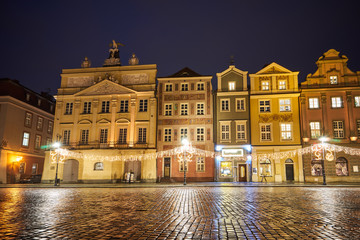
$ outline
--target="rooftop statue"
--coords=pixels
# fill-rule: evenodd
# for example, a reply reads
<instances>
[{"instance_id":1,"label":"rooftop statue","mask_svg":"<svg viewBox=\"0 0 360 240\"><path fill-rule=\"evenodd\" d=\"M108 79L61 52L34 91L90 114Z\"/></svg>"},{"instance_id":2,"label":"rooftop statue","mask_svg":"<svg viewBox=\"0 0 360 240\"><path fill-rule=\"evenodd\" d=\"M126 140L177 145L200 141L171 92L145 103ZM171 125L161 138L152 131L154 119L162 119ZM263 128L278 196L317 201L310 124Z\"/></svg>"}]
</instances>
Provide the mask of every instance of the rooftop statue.
<instances>
[{"instance_id":1,"label":"rooftop statue","mask_svg":"<svg viewBox=\"0 0 360 240\"><path fill-rule=\"evenodd\" d=\"M111 41L113 42L108 45L111 47L113 47L109 49L109 56L105 61L103 66L121 66L119 51L118 46L124 46L124 44L120 43L118 43L114 40Z\"/></svg>"}]
</instances>

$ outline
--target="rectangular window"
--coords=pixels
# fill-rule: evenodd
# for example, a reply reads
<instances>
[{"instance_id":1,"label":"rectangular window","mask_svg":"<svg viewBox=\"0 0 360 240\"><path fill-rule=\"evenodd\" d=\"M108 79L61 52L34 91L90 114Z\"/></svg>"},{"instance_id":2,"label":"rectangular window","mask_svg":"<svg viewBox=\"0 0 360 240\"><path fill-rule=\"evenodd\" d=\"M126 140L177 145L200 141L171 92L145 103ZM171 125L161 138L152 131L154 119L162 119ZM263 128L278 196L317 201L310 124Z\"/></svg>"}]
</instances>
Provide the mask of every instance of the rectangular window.
<instances>
[{"instance_id":1,"label":"rectangular window","mask_svg":"<svg viewBox=\"0 0 360 240\"><path fill-rule=\"evenodd\" d=\"M291 100L289 99L281 99L279 100L280 112L287 112L291 111Z\"/></svg>"},{"instance_id":2,"label":"rectangular window","mask_svg":"<svg viewBox=\"0 0 360 240\"><path fill-rule=\"evenodd\" d=\"M32 166L32 175L36 175L38 172L38 164L37 163L33 163Z\"/></svg>"},{"instance_id":3,"label":"rectangular window","mask_svg":"<svg viewBox=\"0 0 360 240\"><path fill-rule=\"evenodd\" d=\"M333 126L334 138L344 138L344 122L342 121L333 121Z\"/></svg>"},{"instance_id":4,"label":"rectangular window","mask_svg":"<svg viewBox=\"0 0 360 240\"><path fill-rule=\"evenodd\" d=\"M181 83L181 91L188 91L188 83Z\"/></svg>"},{"instance_id":5,"label":"rectangular window","mask_svg":"<svg viewBox=\"0 0 360 240\"><path fill-rule=\"evenodd\" d=\"M41 136L40 135L36 135L35 140L35 149L40 149L41 145Z\"/></svg>"},{"instance_id":6,"label":"rectangular window","mask_svg":"<svg viewBox=\"0 0 360 240\"><path fill-rule=\"evenodd\" d=\"M72 131L68 130L64 130L63 133L63 145L69 145L70 143L70 132Z\"/></svg>"},{"instance_id":7,"label":"rectangular window","mask_svg":"<svg viewBox=\"0 0 360 240\"><path fill-rule=\"evenodd\" d=\"M286 90L287 88L286 80L280 80L278 83L279 90Z\"/></svg>"},{"instance_id":8,"label":"rectangular window","mask_svg":"<svg viewBox=\"0 0 360 240\"><path fill-rule=\"evenodd\" d=\"M261 123L260 128L261 141L271 141L271 124L262 124Z\"/></svg>"},{"instance_id":9,"label":"rectangular window","mask_svg":"<svg viewBox=\"0 0 360 240\"><path fill-rule=\"evenodd\" d=\"M292 138L292 127L290 123L281 123L280 126L281 136L281 140L291 140Z\"/></svg>"},{"instance_id":10,"label":"rectangular window","mask_svg":"<svg viewBox=\"0 0 360 240\"><path fill-rule=\"evenodd\" d=\"M164 129L164 142L171 142L172 138L171 140L171 134L172 130L170 129Z\"/></svg>"},{"instance_id":11,"label":"rectangular window","mask_svg":"<svg viewBox=\"0 0 360 240\"><path fill-rule=\"evenodd\" d=\"M231 161L221 161L220 164L220 176L223 177L232 177L233 168L232 163Z\"/></svg>"},{"instance_id":12,"label":"rectangular window","mask_svg":"<svg viewBox=\"0 0 360 240\"><path fill-rule=\"evenodd\" d=\"M179 170L180 172L184 172L184 164L185 166L185 171L188 171L188 162L185 163L184 161L180 162L179 163Z\"/></svg>"},{"instance_id":13,"label":"rectangular window","mask_svg":"<svg viewBox=\"0 0 360 240\"><path fill-rule=\"evenodd\" d=\"M19 165L19 174L24 174L26 170L26 164L23 162L22 161Z\"/></svg>"},{"instance_id":14,"label":"rectangular window","mask_svg":"<svg viewBox=\"0 0 360 240\"><path fill-rule=\"evenodd\" d=\"M236 101L236 111L245 111L245 98L237 98Z\"/></svg>"},{"instance_id":15,"label":"rectangular window","mask_svg":"<svg viewBox=\"0 0 360 240\"><path fill-rule=\"evenodd\" d=\"M138 143L146 143L146 128L139 128L138 137Z\"/></svg>"},{"instance_id":16,"label":"rectangular window","mask_svg":"<svg viewBox=\"0 0 360 240\"><path fill-rule=\"evenodd\" d=\"M270 100L261 100L260 99L259 104L260 110L259 108L260 113L269 112L271 111L270 106Z\"/></svg>"},{"instance_id":17,"label":"rectangular window","mask_svg":"<svg viewBox=\"0 0 360 240\"><path fill-rule=\"evenodd\" d=\"M29 146L30 134L31 133L25 132L23 134L22 146L28 147Z\"/></svg>"},{"instance_id":18,"label":"rectangular window","mask_svg":"<svg viewBox=\"0 0 360 240\"><path fill-rule=\"evenodd\" d=\"M100 129L100 143L107 143L108 135L108 129Z\"/></svg>"},{"instance_id":19,"label":"rectangular window","mask_svg":"<svg viewBox=\"0 0 360 240\"><path fill-rule=\"evenodd\" d=\"M198 142L203 142L205 138L204 137L204 128L197 128L196 134L196 138Z\"/></svg>"},{"instance_id":20,"label":"rectangular window","mask_svg":"<svg viewBox=\"0 0 360 240\"><path fill-rule=\"evenodd\" d=\"M331 104L332 108L341 108L342 106L342 98L340 97L331 97Z\"/></svg>"},{"instance_id":21,"label":"rectangular window","mask_svg":"<svg viewBox=\"0 0 360 240\"><path fill-rule=\"evenodd\" d=\"M230 111L230 105L229 107L230 103L230 100L228 99L222 99L221 102L221 111L226 112Z\"/></svg>"},{"instance_id":22,"label":"rectangular window","mask_svg":"<svg viewBox=\"0 0 360 240\"><path fill-rule=\"evenodd\" d=\"M105 113L109 113L110 111L110 101L102 101L102 111L100 112Z\"/></svg>"},{"instance_id":23,"label":"rectangular window","mask_svg":"<svg viewBox=\"0 0 360 240\"><path fill-rule=\"evenodd\" d=\"M130 101L126 100L121 100L120 103L120 111L121 113L125 113L128 112L128 102Z\"/></svg>"},{"instance_id":24,"label":"rectangular window","mask_svg":"<svg viewBox=\"0 0 360 240\"><path fill-rule=\"evenodd\" d=\"M90 114L91 112L91 102L84 102L83 110L83 114Z\"/></svg>"},{"instance_id":25,"label":"rectangular window","mask_svg":"<svg viewBox=\"0 0 360 240\"><path fill-rule=\"evenodd\" d=\"M312 109L318 109L319 107L319 98L309 98L309 108Z\"/></svg>"},{"instance_id":26,"label":"rectangular window","mask_svg":"<svg viewBox=\"0 0 360 240\"><path fill-rule=\"evenodd\" d=\"M186 128L181 128L180 131L180 136L181 142L183 139L187 139L188 137L188 129Z\"/></svg>"},{"instance_id":27,"label":"rectangular window","mask_svg":"<svg viewBox=\"0 0 360 240\"><path fill-rule=\"evenodd\" d=\"M148 100L146 99L142 99L144 100L140 100L139 103L139 112L147 112L148 106Z\"/></svg>"},{"instance_id":28,"label":"rectangular window","mask_svg":"<svg viewBox=\"0 0 360 240\"><path fill-rule=\"evenodd\" d=\"M51 134L53 130L53 122L51 121L48 122L48 126L47 133L50 134Z\"/></svg>"},{"instance_id":29,"label":"rectangular window","mask_svg":"<svg viewBox=\"0 0 360 240\"><path fill-rule=\"evenodd\" d=\"M187 115L188 115L188 104L187 103L183 103L179 106L182 106L180 107L181 113L182 116Z\"/></svg>"},{"instance_id":30,"label":"rectangular window","mask_svg":"<svg viewBox=\"0 0 360 240\"><path fill-rule=\"evenodd\" d=\"M205 172L205 158L203 157L197 157L196 160L196 171L199 172Z\"/></svg>"},{"instance_id":31,"label":"rectangular window","mask_svg":"<svg viewBox=\"0 0 360 240\"><path fill-rule=\"evenodd\" d=\"M127 128L120 128L119 131L119 138L118 140L119 144L126 144L127 142Z\"/></svg>"},{"instance_id":32,"label":"rectangular window","mask_svg":"<svg viewBox=\"0 0 360 240\"><path fill-rule=\"evenodd\" d=\"M310 129L311 137L312 139L316 139L320 137L321 136L320 123L321 122L310 122Z\"/></svg>"},{"instance_id":33,"label":"rectangular window","mask_svg":"<svg viewBox=\"0 0 360 240\"><path fill-rule=\"evenodd\" d=\"M167 116L172 116L172 104L165 104L164 107L165 108L164 111L164 115Z\"/></svg>"},{"instance_id":34,"label":"rectangular window","mask_svg":"<svg viewBox=\"0 0 360 240\"><path fill-rule=\"evenodd\" d=\"M41 131L43 127L43 120L45 120L41 117L38 117L37 122L37 130L40 130Z\"/></svg>"},{"instance_id":35,"label":"rectangular window","mask_svg":"<svg viewBox=\"0 0 360 240\"><path fill-rule=\"evenodd\" d=\"M355 95L354 100L355 107L360 107L360 96L356 96Z\"/></svg>"},{"instance_id":36,"label":"rectangular window","mask_svg":"<svg viewBox=\"0 0 360 240\"><path fill-rule=\"evenodd\" d=\"M246 140L246 123L237 123L236 126L236 139L239 140Z\"/></svg>"},{"instance_id":37,"label":"rectangular window","mask_svg":"<svg viewBox=\"0 0 360 240\"><path fill-rule=\"evenodd\" d=\"M230 123L220 123L221 127L221 140L224 141L229 141L230 139Z\"/></svg>"},{"instance_id":38,"label":"rectangular window","mask_svg":"<svg viewBox=\"0 0 360 240\"><path fill-rule=\"evenodd\" d=\"M204 115L204 103L197 103L197 115Z\"/></svg>"},{"instance_id":39,"label":"rectangular window","mask_svg":"<svg viewBox=\"0 0 360 240\"><path fill-rule=\"evenodd\" d=\"M204 91L205 87L204 88L205 84L203 83L197 83L197 90L200 91Z\"/></svg>"},{"instance_id":40,"label":"rectangular window","mask_svg":"<svg viewBox=\"0 0 360 240\"><path fill-rule=\"evenodd\" d=\"M360 136L360 120L357 120L357 131L359 138Z\"/></svg>"},{"instance_id":41,"label":"rectangular window","mask_svg":"<svg viewBox=\"0 0 360 240\"><path fill-rule=\"evenodd\" d=\"M31 127L32 123L32 114L27 112L26 111L25 120L25 126L30 127Z\"/></svg>"},{"instance_id":42,"label":"rectangular window","mask_svg":"<svg viewBox=\"0 0 360 240\"><path fill-rule=\"evenodd\" d=\"M66 115L71 115L73 110L73 103L66 103L65 112Z\"/></svg>"},{"instance_id":43,"label":"rectangular window","mask_svg":"<svg viewBox=\"0 0 360 240\"><path fill-rule=\"evenodd\" d=\"M47 138L46 141L46 145L48 150L50 148L51 144L52 143L51 138Z\"/></svg>"},{"instance_id":44,"label":"rectangular window","mask_svg":"<svg viewBox=\"0 0 360 240\"><path fill-rule=\"evenodd\" d=\"M166 85L165 83L165 92L172 92L173 90L173 85L171 83L167 83Z\"/></svg>"},{"instance_id":45,"label":"rectangular window","mask_svg":"<svg viewBox=\"0 0 360 240\"><path fill-rule=\"evenodd\" d=\"M80 144L88 144L89 134L89 130L81 130L81 135Z\"/></svg>"},{"instance_id":46,"label":"rectangular window","mask_svg":"<svg viewBox=\"0 0 360 240\"><path fill-rule=\"evenodd\" d=\"M235 89L235 82L231 82L227 83L229 84L229 91L234 91Z\"/></svg>"},{"instance_id":47,"label":"rectangular window","mask_svg":"<svg viewBox=\"0 0 360 240\"><path fill-rule=\"evenodd\" d=\"M268 81L261 81L261 90L264 91L269 91L270 89L270 82Z\"/></svg>"},{"instance_id":48,"label":"rectangular window","mask_svg":"<svg viewBox=\"0 0 360 240\"><path fill-rule=\"evenodd\" d=\"M332 84L338 84L338 81L337 76L330 76L330 84L334 85Z\"/></svg>"}]
</instances>

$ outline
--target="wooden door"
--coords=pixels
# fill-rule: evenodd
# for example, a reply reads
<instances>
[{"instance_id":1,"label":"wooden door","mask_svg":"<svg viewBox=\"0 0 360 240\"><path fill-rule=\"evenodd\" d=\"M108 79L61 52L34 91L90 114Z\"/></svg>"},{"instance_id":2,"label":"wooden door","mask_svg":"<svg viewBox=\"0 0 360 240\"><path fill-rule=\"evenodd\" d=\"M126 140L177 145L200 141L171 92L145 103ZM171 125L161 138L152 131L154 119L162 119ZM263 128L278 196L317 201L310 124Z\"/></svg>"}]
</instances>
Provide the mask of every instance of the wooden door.
<instances>
[{"instance_id":1,"label":"wooden door","mask_svg":"<svg viewBox=\"0 0 360 240\"><path fill-rule=\"evenodd\" d=\"M64 163L63 176L63 181L66 182L71 182L76 183L78 180L78 178L79 164L77 160L75 160L71 159L73 160L68 160Z\"/></svg>"},{"instance_id":2,"label":"wooden door","mask_svg":"<svg viewBox=\"0 0 360 240\"><path fill-rule=\"evenodd\" d=\"M170 159L171 159L170 157L166 157L165 159L164 157L164 178L170 178L170 171L171 163Z\"/></svg>"},{"instance_id":3,"label":"wooden door","mask_svg":"<svg viewBox=\"0 0 360 240\"><path fill-rule=\"evenodd\" d=\"M246 164L239 164L238 168L239 170L239 182L247 182L247 169Z\"/></svg>"},{"instance_id":4,"label":"wooden door","mask_svg":"<svg viewBox=\"0 0 360 240\"><path fill-rule=\"evenodd\" d=\"M293 164L288 164L284 165L286 166L286 180L289 181L293 181L294 179L294 169Z\"/></svg>"}]
</instances>

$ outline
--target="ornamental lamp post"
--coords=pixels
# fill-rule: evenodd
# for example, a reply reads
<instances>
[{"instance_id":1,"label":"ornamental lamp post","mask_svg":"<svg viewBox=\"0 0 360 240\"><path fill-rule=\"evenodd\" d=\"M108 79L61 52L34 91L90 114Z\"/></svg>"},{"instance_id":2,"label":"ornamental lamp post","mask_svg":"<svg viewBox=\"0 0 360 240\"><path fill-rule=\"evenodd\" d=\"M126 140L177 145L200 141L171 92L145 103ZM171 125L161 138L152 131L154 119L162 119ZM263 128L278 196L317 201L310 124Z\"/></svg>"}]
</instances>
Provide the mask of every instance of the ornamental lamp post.
<instances>
[{"instance_id":1,"label":"ornamental lamp post","mask_svg":"<svg viewBox=\"0 0 360 240\"><path fill-rule=\"evenodd\" d=\"M61 139L60 135L57 135L57 139L58 141L54 143L53 142L53 147L57 149L56 163L56 167L55 180L54 186L58 186L59 185L58 182L58 173L59 157L60 153L59 150L61 145L60 140Z\"/></svg>"},{"instance_id":2,"label":"ornamental lamp post","mask_svg":"<svg viewBox=\"0 0 360 240\"><path fill-rule=\"evenodd\" d=\"M323 181L323 185L324 185L328 184L326 182L325 167L324 164L325 166L324 162L325 164L325 149L324 142L328 140L328 138L323 136L324 137L319 138L320 142L321 140L322 146L322 171Z\"/></svg>"},{"instance_id":3,"label":"ornamental lamp post","mask_svg":"<svg viewBox=\"0 0 360 240\"><path fill-rule=\"evenodd\" d=\"M187 162L186 157L186 153L187 149L189 146L189 142L185 137L182 141L183 155L183 159L184 157L183 161L184 179L184 185L188 184L186 182L186 169L187 171L186 164Z\"/></svg>"}]
</instances>

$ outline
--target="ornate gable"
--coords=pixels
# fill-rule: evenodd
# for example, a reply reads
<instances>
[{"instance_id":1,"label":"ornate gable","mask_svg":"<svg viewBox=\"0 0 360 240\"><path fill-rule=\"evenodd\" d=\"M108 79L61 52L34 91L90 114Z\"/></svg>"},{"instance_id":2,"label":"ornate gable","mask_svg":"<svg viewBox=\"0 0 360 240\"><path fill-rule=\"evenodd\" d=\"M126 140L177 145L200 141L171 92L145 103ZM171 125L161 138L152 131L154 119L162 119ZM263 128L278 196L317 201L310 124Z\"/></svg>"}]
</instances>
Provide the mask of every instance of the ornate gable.
<instances>
[{"instance_id":1,"label":"ornate gable","mask_svg":"<svg viewBox=\"0 0 360 240\"><path fill-rule=\"evenodd\" d=\"M266 66L262 69L255 74L272 74L287 73L291 73L291 71L274 62Z\"/></svg>"},{"instance_id":2,"label":"ornate gable","mask_svg":"<svg viewBox=\"0 0 360 240\"><path fill-rule=\"evenodd\" d=\"M102 95L121 94L126 94L135 93L137 92L133 90L108 80L104 80L94 85L75 94L75 96L85 96Z\"/></svg>"}]
</instances>

